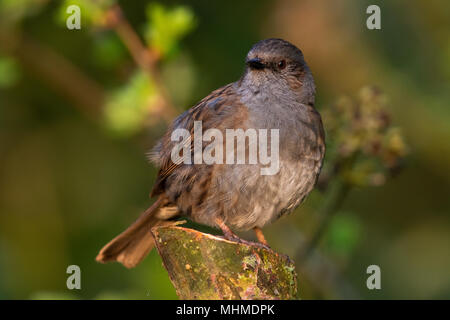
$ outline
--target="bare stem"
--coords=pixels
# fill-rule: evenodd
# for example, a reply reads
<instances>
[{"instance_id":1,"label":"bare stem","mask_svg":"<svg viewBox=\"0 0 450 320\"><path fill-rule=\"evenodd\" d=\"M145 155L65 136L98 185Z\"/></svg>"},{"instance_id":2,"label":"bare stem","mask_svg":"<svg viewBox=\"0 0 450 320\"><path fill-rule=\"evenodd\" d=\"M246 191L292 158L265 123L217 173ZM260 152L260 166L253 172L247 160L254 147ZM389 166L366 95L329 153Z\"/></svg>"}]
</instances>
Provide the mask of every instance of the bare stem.
<instances>
[{"instance_id":1,"label":"bare stem","mask_svg":"<svg viewBox=\"0 0 450 320\"><path fill-rule=\"evenodd\" d=\"M177 113L176 109L173 105L161 78L158 66L157 65L161 57L160 53L157 50L146 47L140 38L124 15L122 10L118 4L114 4L106 13L106 18L109 26L114 30L125 45L138 66L149 75L154 82L159 94L159 98L153 109L156 113L162 116L167 122L171 122Z\"/></svg>"},{"instance_id":2,"label":"bare stem","mask_svg":"<svg viewBox=\"0 0 450 320\"><path fill-rule=\"evenodd\" d=\"M321 210L321 219L318 227L311 239L298 255L299 258L303 260L309 257L314 249L319 243L331 221L333 216L340 210L351 188L351 184L339 178L340 172L352 168L359 156L358 151L351 156L342 160L334 160L333 169L331 175L328 179L337 181L332 186L327 187L327 192L329 194L323 207Z\"/></svg>"},{"instance_id":3,"label":"bare stem","mask_svg":"<svg viewBox=\"0 0 450 320\"><path fill-rule=\"evenodd\" d=\"M316 247L323 236L331 221L333 216L338 212L341 207L351 188L349 184L344 182L339 182L334 191L334 194L331 195L331 198L328 203L322 211L321 219L318 227L316 231L304 250L302 254L302 259L307 259L311 254L314 248Z\"/></svg>"}]
</instances>

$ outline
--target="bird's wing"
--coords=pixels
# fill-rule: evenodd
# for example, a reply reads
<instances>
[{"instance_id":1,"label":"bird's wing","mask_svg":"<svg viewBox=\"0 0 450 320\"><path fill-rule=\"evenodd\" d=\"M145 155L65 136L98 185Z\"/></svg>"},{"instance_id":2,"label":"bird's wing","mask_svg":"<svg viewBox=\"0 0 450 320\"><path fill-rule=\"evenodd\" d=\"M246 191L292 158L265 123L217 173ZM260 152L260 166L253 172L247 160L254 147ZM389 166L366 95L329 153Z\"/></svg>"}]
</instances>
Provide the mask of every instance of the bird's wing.
<instances>
[{"instance_id":1,"label":"bird's wing","mask_svg":"<svg viewBox=\"0 0 450 320\"><path fill-rule=\"evenodd\" d=\"M190 144L191 156L193 160L194 147L194 121L202 121L202 126L203 132L211 128L216 128L223 132L227 129L242 128L242 124L247 120L248 116L247 108L241 103L235 89L235 85L232 83L214 91L202 100L196 105L179 116L174 121L167 132L153 151L151 155L152 160L160 167L156 182L151 193L151 197L161 194L166 190L168 178L174 175L179 174L183 176L183 179L195 182L196 171L200 168L193 164L174 163L171 157L171 153L176 142L171 141L171 135L174 129L182 128L188 130L191 136L190 141L186 140ZM203 148L207 145L203 142ZM205 170L212 170L210 168Z\"/></svg>"}]
</instances>

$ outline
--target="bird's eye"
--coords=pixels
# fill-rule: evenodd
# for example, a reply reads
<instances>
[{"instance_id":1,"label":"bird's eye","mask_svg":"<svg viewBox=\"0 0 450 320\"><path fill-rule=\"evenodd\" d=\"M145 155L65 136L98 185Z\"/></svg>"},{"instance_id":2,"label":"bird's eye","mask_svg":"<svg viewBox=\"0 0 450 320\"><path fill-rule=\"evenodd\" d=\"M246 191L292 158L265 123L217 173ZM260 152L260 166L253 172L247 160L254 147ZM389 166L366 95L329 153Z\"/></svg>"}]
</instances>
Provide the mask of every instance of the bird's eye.
<instances>
[{"instance_id":1,"label":"bird's eye","mask_svg":"<svg viewBox=\"0 0 450 320\"><path fill-rule=\"evenodd\" d=\"M286 66L286 61L284 60L280 60L282 61L279 61L277 65L280 70L284 69Z\"/></svg>"}]
</instances>

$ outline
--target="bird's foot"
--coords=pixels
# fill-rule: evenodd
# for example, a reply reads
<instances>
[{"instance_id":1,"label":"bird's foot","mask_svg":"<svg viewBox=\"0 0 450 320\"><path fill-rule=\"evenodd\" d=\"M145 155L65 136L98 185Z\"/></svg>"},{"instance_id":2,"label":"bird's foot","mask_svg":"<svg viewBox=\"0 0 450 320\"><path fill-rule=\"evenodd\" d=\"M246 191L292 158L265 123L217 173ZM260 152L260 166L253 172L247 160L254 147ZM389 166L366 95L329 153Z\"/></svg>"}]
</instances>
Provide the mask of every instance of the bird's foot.
<instances>
[{"instance_id":1,"label":"bird's foot","mask_svg":"<svg viewBox=\"0 0 450 320\"><path fill-rule=\"evenodd\" d=\"M218 226L222 231L224 235L224 238L230 241L247 245L260 248L260 249L271 250L272 250L268 245L264 238L262 238L265 242L261 241L260 235L259 237L257 232L258 239L262 242L254 242L243 239L238 236L234 233L232 231L223 221L222 219L218 218L217 217L216 222Z\"/></svg>"},{"instance_id":2,"label":"bird's foot","mask_svg":"<svg viewBox=\"0 0 450 320\"><path fill-rule=\"evenodd\" d=\"M231 233L232 234L226 233L224 231L224 238L230 241L242 244L248 245L253 247L257 247L261 249L272 250L268 245L258 242L249 241L241 238L236 235L237 234Z\"/></svg>"}]
</instances>

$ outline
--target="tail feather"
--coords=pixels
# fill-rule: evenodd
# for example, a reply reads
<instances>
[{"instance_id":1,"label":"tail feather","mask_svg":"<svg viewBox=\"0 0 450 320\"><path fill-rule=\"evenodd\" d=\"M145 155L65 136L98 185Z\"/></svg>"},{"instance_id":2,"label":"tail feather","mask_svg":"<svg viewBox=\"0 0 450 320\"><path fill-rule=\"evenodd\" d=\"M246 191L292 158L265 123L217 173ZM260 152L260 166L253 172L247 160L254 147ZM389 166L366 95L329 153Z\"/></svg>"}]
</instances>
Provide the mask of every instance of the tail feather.
<instances>
[{"instance_id":1,"label":"tail feather","mask_svg":"<svg viewBox=\"0 0 450 320\"><path fill-rule=\"evenodd\" d=\"M96 258L98 262L104 263L112 261L116 261L122 263L125 267L130 268L134 267L142 261L155 245L151 230L154 226L163 225L169 225L175 223L172 221L167 221L159 219L161 209L162 200L158 199L153 205L144 212L141 215L136 221L123 232L112 240L102 248Z\"/></svg>"}]
</instances>

